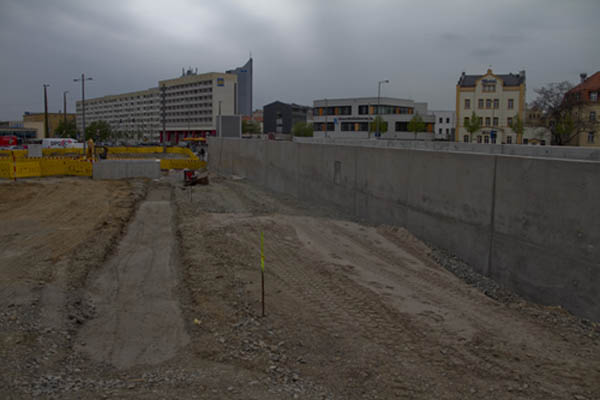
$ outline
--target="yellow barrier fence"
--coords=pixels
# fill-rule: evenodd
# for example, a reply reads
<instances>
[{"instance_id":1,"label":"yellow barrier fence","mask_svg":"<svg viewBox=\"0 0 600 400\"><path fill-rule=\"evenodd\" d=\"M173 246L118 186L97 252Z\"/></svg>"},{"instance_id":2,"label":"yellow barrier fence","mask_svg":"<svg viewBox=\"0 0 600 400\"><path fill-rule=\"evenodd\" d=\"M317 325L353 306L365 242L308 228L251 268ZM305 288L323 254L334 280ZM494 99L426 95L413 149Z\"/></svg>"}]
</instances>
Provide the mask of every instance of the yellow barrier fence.
<instances>
[{"instance_id":1,"label":"yellow barrier fence","mask_svg":"<svg viewBox=\"0 0 600 400\"><path fill-rule=\"evenodd\" d=\"M11 179L15 178L15 165L16 167L16 178L38 177L49 176L92 176L92 172L93 168L92 163L88 160L63 159L55 158L51 159L41 158L33 158L26 161L18 160L16 162L8 161L0 161L0 178Z\"/></svg>"},{"instance_id":2,"label":"yellow barrier fence","mask_svg":"<svg viewBox=\"0 0 600 400\"><path fill-rule=\"evenodd\" d=\"M161 159L160 162L161 169L167 170L172 169L198 169L205 168L207 163L203 161L196 159Z\"/></svg>"}]
</instances>

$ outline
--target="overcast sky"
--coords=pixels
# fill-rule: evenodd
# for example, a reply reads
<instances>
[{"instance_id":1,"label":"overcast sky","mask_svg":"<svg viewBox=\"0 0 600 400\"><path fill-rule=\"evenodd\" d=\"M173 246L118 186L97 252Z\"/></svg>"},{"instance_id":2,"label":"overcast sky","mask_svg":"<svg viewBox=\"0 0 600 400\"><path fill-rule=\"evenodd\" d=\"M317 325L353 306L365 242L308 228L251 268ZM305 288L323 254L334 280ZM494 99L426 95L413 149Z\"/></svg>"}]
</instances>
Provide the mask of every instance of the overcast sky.
<instances>
[{"instance_id":1,"label":"overcast sky","mask_svg":"<svg viewBox=\"0 0 600 400\"><path fill-rule=\"evenodd\" d=\"M600 0L459 0L411 0L338 0L172 0L164 1L142 0L0 0L0 120L19 120L24 111L43 112L43 84L48 82L49 112L62 110L62 92L69 90L68 111L74 110L74 101L81 96L80 86L72 80L83 72L95 79L86 85L86 98L154 87L158 80L180 76L182 67L198 68L199 72L222 71L245 64L250 51L254 59L254 109L276 100L311 105L314 99L323 98L377 96L377 80L389 79L390 83L383 86L382 95L429 102L429 109L455 109L455 84L461 72L481 75L490 65L497 74L527 70L527 100L534 98L533 89L550 82L566 80L577 83L580 72L592 73L600 69Z\"/></svg>"}]
</instances>

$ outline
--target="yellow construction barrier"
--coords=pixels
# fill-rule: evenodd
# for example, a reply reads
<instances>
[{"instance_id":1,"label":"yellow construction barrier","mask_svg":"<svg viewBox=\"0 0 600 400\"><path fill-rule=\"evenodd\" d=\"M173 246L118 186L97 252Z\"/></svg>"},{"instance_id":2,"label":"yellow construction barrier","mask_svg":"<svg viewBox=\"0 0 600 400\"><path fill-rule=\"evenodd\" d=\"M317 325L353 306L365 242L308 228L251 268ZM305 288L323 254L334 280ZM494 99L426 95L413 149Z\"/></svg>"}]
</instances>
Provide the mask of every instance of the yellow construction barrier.
<instances>
[{"instance_id":1,"label":"yellow construction barrier","mask_svg":"<svg viewBox=\"0 0 600 400\"><path fill-rule=\"evenodd\" d=\"M0 150L0 155L2 155L4 160L4 157L7 157L8 160L12 161L13 153L16 160L17 159L22 159L27 158L28 151L26 150Z\"/></svg>"},{"instance_id":2,"label":"yellow construction barrier","mask_svg":"<svg viewBox=\"0 0 600 400\"><path fill-rule=\"evenodd\" d=\"M133 154L138 153L142 154L155 153L163 153L163 148L159 146L137 147L130 147L121 146L117 147L107 147L109 154L120 154L118 153Z\"/></svg>"},{"instance_id":3,"label":"yellow construction barrier","mask_svg":"<svg viewBox=\"0 0 600 400\"><path fill-rule=\"evenodd\" d=\"M11 179L15 178L15 166L16 168L16 178L38 177L51 176L92 176L92 172L93 168L92 163L88 160L80 160L65 158L31 158L26 161L22 160L16 160L16 162L8 161L0 161L0 178Z\"/></svg>"},{"instance_id":4,"label":"yellow construction barrier","mask_svg":"<svg viewBox=\"0 0 600 400\"><path fill-rule=\"evenodd\" d=\"M198 169L205 168L207 163L205 161L201 161L197 159L161 159L160 162L161 169L167 170L172 169Z\"/></svg>"},{"instance_id":5,"label":"yellow construction barrier","mask_svg":"<svg viewBox=\"0 0 600 400\"><path fill-rule=\"evenodd\" d=\"M79 155L83 154L83 148L43 148L42 151L43 156L64 156L70 154L75 155Z\"/></svg>"},{"instance_id":6,"label":"yellow construction barrier","mask_svg":"<svg viewBox=\"0 0 600 400\"><path fill-rule=\"evenodd\" d=\"M7 179L11 179L12 177L13 162L4 161L0 161L0 178Z\"/></svg>"}]
</instances>

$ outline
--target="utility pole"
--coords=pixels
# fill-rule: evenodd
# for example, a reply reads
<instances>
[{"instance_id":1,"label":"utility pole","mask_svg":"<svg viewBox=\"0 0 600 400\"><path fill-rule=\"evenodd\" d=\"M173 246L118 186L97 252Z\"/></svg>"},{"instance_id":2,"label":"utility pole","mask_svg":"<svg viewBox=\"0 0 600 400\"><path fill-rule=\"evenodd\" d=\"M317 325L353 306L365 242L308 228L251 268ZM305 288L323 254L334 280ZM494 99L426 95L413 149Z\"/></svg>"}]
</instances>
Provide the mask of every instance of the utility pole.
<instances>
[{"instance_id":1,"label":"utility pole","mask_svg":"<svg viewBox=\"0 0 600 400\"><path fill-rule=\"evenodd\" d=\"M73 80L76 82L81 81L82 91L82 133L83 139L82 137L83 145L83 153L85 157L86 151L85 127L85 81L88 80L92 80L94 79L90 77L86 78L84 74L85 73L81 73L81 78L77 78Z\"/></svg>"},{"instance_id":2,"label":"utility pole","mask_svg":"<svg viewBox=\"0 0 600 400\"><path fill-rule=\"evenodd\" d=\"M49 139L49 134L48 115L47 92L47 87L51 86L48 84L43 84L44 92L44 113L45 133L45 137Z\"/></svg>"},{"instance_id":3,"label":"utility pole","mask_svg":"<svg viewBox=\"0 0 600 400\"><path fill-rule=\"evenodd\" d=\"M380 102L381 84L384 83L389 83L389 80L386 79L378 82L378 93L377 110L376 115L377 113L376 133L376 137L380 137L380 118L381 120L380 113Z\"/></svg>"},{"instance_id":4,"label":"utility pole","mask_svg":"<svg viewBox=\"0 0 600 400\"><path fill-rule=\"evenodd\" d=\"M66 129L67 117L67 106L66 95L68 92L69 91L64 91L63 94L63 108L64 118L63 122Z\"/></svg>"}]
</instances>

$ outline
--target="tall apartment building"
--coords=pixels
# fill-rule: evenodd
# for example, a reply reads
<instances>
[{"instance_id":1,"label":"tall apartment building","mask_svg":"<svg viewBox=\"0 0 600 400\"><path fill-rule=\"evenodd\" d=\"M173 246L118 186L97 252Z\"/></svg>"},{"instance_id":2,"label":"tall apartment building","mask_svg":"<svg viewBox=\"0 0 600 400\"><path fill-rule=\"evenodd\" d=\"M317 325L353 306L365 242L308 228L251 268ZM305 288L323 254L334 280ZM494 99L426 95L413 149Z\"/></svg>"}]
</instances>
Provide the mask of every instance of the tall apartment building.
<instances>
[{"instance_id":1,"label":"tall apartment building","mask_svg":"<svg viewBox=\"0 0 600 400\"><path fill-rule=\"evenodd\" d=\"M484 75L467 75L463 72L456 87L456 141L463 142L521 144L523 139L510 128L517 116L525 122L525 70L515 74L511 73L503 75L493 73L489 68ZM465 122L469 122L474 113L482 122L481 129L471 135L465 128Z\"/></svg>"},{"instance_id":2,"label":"tall apartment building","mask_svg":"<svg viewBox=\"0 0 600 400\"><path fill-rule=\"evenodd\" d=\"M107 96L85 100L85 108L86 126L93 122L102 120L108 122L113 130L125 133L130 136L152 142L163 141L176 142L186 137L203 137L216 134L216 118L219 114L228 115L235 114L237 76L233 74L210 72L212 73L198 74L190 69L177 78L158 81L158 86L146 90ZM77 125L80 132L82 128L82 114L81 101L77 101ZM163 106L166 123L166 133L162 133L162 116Z\"/></svg>"},{"instance_id":3,"label":"tall apartment building","mask_svg":"<svg viewBox=\"0 0 600 400\"><path fill-rule=\"evenodd\" d=\"M382 117L383 121L387 122L387 132L382 132L383 135L393 137L393 133L408 133L408 123L417 112L426 124L426 131L433 133L434 116L427 111L427 103L419 103L411 100L385 97L364 97L360 98L326 99L313 101L313 128L316 137L321 131L323 136L336 137L365 138L369 136L369 125L378 114Z\"/></svg>"},{"instance_id":4,"label":"tall apartment building","mask_svg":"<svg viewBox=\"0 0 600 400\"><path fill-rule=\"evenodd\" d=\"M453 111L447 111L437 110L435 111L430 111L435 115L434 135L435 140L454 141L455 134L456 120L456 113Z\"/></svg>"},{"instance_id":5,"label":"tall apartment building","mask_svg":"<svg viewBox=\"0 0 600 400\"><path fill-rule=\"evenodd\" d=\"M252 116L253 108L253 60L251 56L245 65L225 72L229 74L234 74L238 77L236 95L236 109L235 114L240 114L246 116Z\"/></svg>"}]
</instances>

